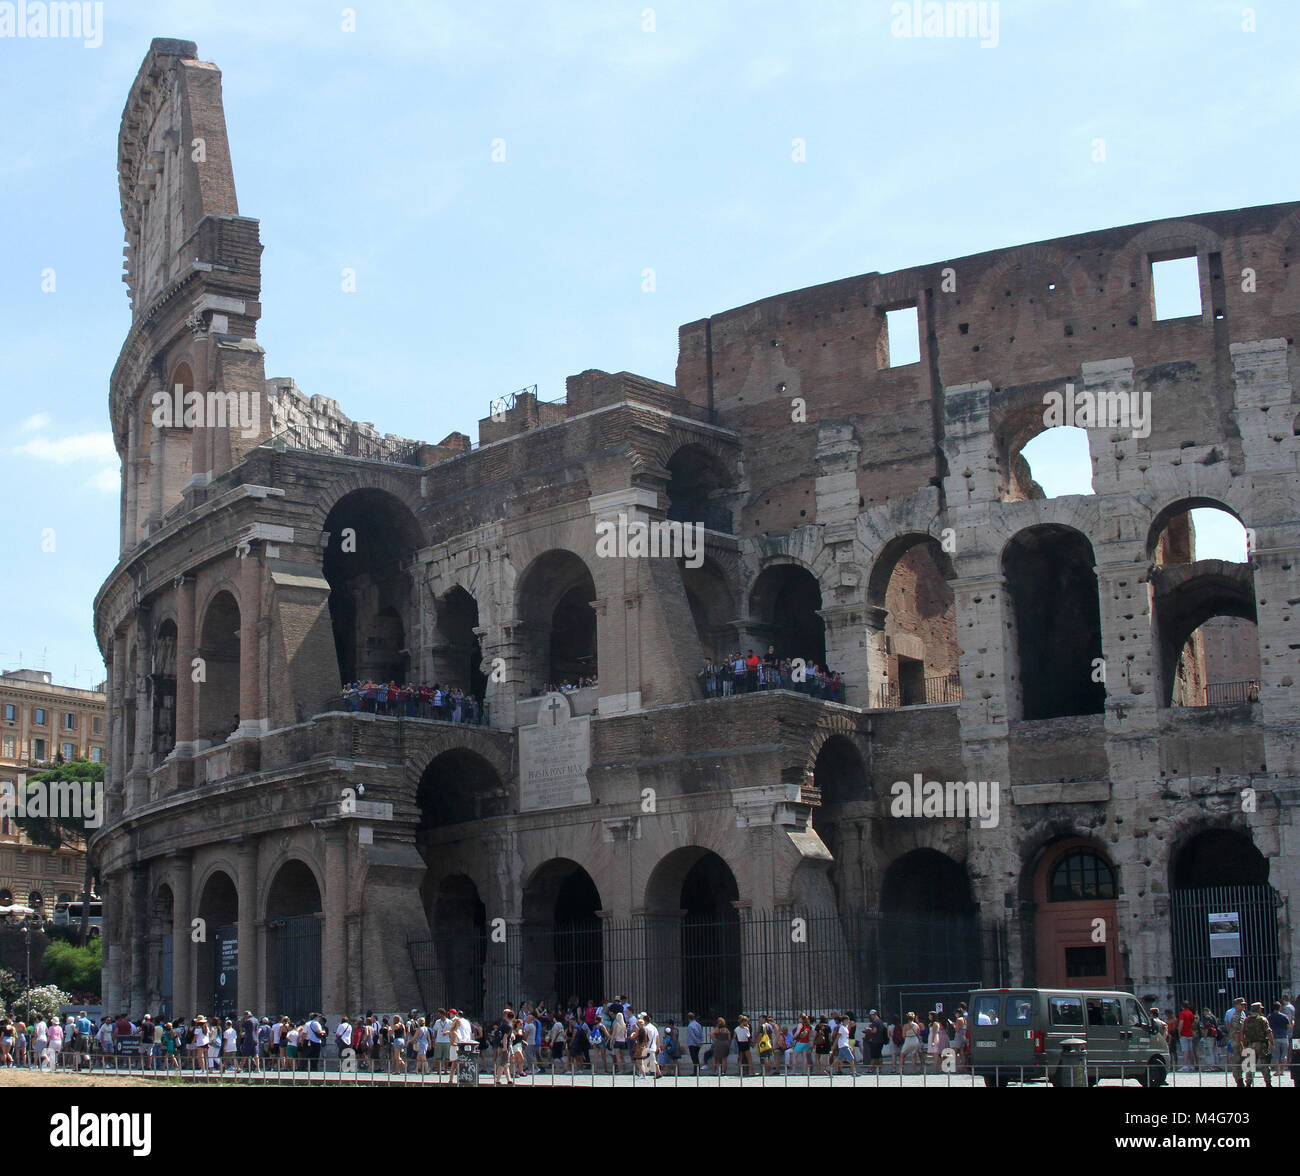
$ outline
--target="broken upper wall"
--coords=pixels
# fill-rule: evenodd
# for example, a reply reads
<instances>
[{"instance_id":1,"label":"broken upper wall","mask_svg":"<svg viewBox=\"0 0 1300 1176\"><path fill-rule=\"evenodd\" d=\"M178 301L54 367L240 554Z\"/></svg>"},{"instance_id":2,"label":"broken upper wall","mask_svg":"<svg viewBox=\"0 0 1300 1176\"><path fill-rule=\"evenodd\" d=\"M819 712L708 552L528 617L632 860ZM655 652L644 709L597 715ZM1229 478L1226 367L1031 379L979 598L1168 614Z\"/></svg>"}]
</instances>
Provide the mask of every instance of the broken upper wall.
<instances>
[{"instance_id":1,"label":"broken upper wall","mask_svg":"<svg viewBox=\"0 0 1300 1176\"><path fill-rule=\"evenodd\" d=\"M191 41L155 38L140 68L123 111L119 139L118 168L122 218L127 236L124 277L137 321L159 294L194 260L187 243L205 217L239 215L222 103L220 71L214 65L197 60L197 46Z\"/></svg>"},{"instance_id":2,"label":"broken upper wall","mask_svg":"<svg viewBox=\"0 0 1300 1176\"><path fill-rule=\"evenodd\" d=\"M777 490L797 496L813 484L817 430L792 422L792 400L803 398L807 423L852 419L862 451L858 480L864 507L912 492L942 476L942 388L987 380L993 387L994 427L1016 429L1015 415L1041 408L1043 391L1073 381L1080 388L1082 364L1131 356L1137 385L1151 392L1152 436L1139 443L1148 450L1212 444L1236 438L1230 342L1294 337L1300 320L1300 219L1300 203L1287 203L1134 225L1003 250L886 274L868 274L773 297L681 327L677 379L679 395L716 410L718 423L743 434L758 495ZM1188 254L1199 259L1201 315L1155 321L1151 263ZM921 361L889 368L885 312L910 305L917 308ZM756 496L750 515L763 514Z\"/></svg>"}]
</instances>

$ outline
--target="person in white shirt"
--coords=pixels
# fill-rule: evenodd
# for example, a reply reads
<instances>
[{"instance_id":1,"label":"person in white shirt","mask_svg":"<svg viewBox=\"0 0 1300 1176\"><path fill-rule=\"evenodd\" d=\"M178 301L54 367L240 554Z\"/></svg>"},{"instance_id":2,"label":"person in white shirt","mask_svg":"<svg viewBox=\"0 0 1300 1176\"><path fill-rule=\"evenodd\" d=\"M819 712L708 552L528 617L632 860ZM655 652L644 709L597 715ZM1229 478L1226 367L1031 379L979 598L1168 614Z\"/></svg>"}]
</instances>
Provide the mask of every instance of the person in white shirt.
<instances>
[{"instance_id":1,"label":"person in white shirt","mask_svg":"<svg viewBox=\"0 0 1300 1176\"><path fill-rule=\"evenodd\" d=\"M437 1009L437 1017L432 1025L434 1040L434 1073L441 1081L441 1076L446 1073L450 1063L451 1031L451 1021L444 1009Z\"/></svg>"},{"instance_id":2,"label":"person in white shirt","mask_svg":"<svg viewBox=\"0 0 1300 1176\"><path fill-rule=\"evenodd\" d=\"M237 1050L237 1032L231 1020L226 1019L221 1037L221 1047L222 1061L225 1066L233 1069Z\"/></svg>"},{"instance_id":3,"label":"person in white shirt","mask_svg":"<svg viewBox=\"0 0 1300 1176\"><path fill-rule=\"evenodd\" d=\"M339 1059L342 1059L344 1049L350 1047L352 1034L352 1025L348 1017L344 1014L334 1032Z\"/></svg>"},{"instance_id":4,"label":"person in white shirt","mask_svg":"<svg viewBox=\"0 0 1300 1176\"><path fill-rule=\"evenodd\" d=\"M647 1072L651 1063L654 1067L656 1079L663 1076L658 1061L658 1053L659 1031L650 1019L647 1014L643 1012L638 1017L639 1022L644 1018L644 1027L647 1035L646 1052Z\"/></svg>"}]
</instances>

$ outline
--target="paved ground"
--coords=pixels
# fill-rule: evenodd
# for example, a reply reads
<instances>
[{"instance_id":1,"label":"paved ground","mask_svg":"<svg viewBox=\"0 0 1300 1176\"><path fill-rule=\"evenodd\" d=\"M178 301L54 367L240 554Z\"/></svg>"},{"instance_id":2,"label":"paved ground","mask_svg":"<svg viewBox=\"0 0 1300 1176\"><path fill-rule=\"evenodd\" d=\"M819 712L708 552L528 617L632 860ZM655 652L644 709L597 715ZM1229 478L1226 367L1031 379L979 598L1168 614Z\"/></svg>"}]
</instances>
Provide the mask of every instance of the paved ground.
<instances>
[{"instance_id":1,"label":"paved ground","mask_svg":"<svg viewBox=\"0 0 1300 1176\"><path fill-rule=\"evenodd\" d=\"M698 1088L775 1087L802 1088L851 1087L890 1089L934 1087L967 1089L984 1087L984 1082L965 1074L943 1075L868 1075L827 1077L795 1075L740 1079L733 1074L722 1079L712 1076L682 1076L651 1080L605 1074L564 1075L543 1074L519 1079L518 1087L561 1088L623 1087L657 1089L677 1087ZM434 1086L448 1084L434 1076L371 1074L364 1071L354 1074L257 1073L250 1076L211 1073L198 1077L187 1073L183 1079L158 1073L133 1072L80 1074L70 1072L8 1069L0 1072L0 1088L20 1086L137 1086L158 1084L176 1086L221 1085L257 1086L292 1085ZM1223 1089L1232 1085L1230 1075L1214 1072L1202 1074L1172 1074L1167 1083L1174 1090ZM1138 1083L1107 1080L1098 1086L1138 1088ZM1273 1080L1282 1087L1293 1086L1290 1076ZM492 1086L491 1075L480 1075L480 1086ZM1031 1084L1021 1089L1047 1088L1045 1084ZM1263 1080L1257 1076L1256 1088L1263 1088Z\"/></svg>"}]
</instances>

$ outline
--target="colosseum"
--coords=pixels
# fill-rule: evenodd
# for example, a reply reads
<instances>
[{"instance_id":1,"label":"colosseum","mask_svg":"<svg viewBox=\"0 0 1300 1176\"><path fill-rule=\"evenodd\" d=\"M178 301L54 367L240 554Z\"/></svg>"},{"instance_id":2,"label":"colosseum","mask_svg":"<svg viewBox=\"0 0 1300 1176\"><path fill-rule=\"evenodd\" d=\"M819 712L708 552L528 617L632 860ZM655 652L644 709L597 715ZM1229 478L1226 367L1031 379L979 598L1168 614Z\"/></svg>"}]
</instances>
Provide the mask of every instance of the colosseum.
<instances>
[{"instance_id":1,"label":"colosseum","mask_svg":"<svg viewBox=\"0 0 1300 1176\"><path fill-rule=\"evenodd\" d=\"M122 463L121 557L95 598L96 636L111 674L108 815L92 846L105 894L105 1004L134 1011L349 1012L627 995L657 1015L937 1003L976 983L1124 986L1161 1002L1275 998L1295 974L1287 903L1300 881L1300 677L1299 464L1300 202L1109 229L775 295L680 327L675 384L591 369L569 378L564 401L485 396L477 443L458 431L433 444L382 433L266 370L258 338L261 230L237 205L218 71L188 41L154 40L131 88L120 125L119 174L131 326L111 379L111 424ZM1049 426L1086 424L1094 493L1045 496L1021 451ZM1226 511L1250 536L1243 562L1197 558L1192 510ZM1158 315L1153 267L1195 258L1200 313ZM652 551L606 542L613 527L666 540ZM897 326L911 318L920 358L909 363Z\"/></svg>"}]
</instances>

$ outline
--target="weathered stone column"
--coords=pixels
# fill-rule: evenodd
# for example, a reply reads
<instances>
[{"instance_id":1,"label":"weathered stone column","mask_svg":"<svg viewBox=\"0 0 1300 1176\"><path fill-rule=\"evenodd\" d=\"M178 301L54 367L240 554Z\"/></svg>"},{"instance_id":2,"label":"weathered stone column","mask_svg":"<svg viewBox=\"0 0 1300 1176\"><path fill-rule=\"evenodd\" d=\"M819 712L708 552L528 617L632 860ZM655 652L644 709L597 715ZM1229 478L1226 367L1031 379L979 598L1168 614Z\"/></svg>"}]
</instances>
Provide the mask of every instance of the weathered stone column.
<instances>
[{"instance_id":1,"label":"weathered stone column","mask_svg":"<svg viewBox=\"0 0 1300 1176\"><path fill-rule=\"evenodd\" d=\"M148 865L136 864L130 870L129 919L131 940L129 970L130 1014L133 1018L146 1011L149 988L148 966L149 958L147 949L148 935Z\"/></svg>"},{"instance_id":2,"label":"weathered stone column","mask_svg":"<svg viewBox=\"0 0 1300 1176\"><path fill-rule=\"evenodd\" d=\"M166 430L154 423L150 432L148 494L148 528L151 535L160 528L163 513L166 466ZM148 402L152 405L154 395L163 391L161 380L156 376L151 376L148 389Z\"/></svg>"},{"instance_id":3,"label":"weathered stone column","mask_svg":"<svg viewBox=\"0 0 1300 1176\"><path fill-rule=\"evenodd\" d=\"M190 854L177 853L172 856L171 886L173 895L173 923L172 927L173 965L172 1017L182 1015L188 1018L195 1009L194 979L195 971L193 966L195 946L192 940L191 929L192 875Z\"/></svg>"},{"instance_id":4,"label":"weathered stone column","mask_svg":"<svg viewBox=\"0 0 1300 1176\"><path fill-rule=\"evenodd\" d=\"M238 844L237 856L238 914L238 996L239 1010L260 1008L257 996L260 975L265 965L257 950L256 919L258 864L258 842L256 838L243 838Z\"/></svg>"},{"instance_id":5,"label":"weathered stone column","mask_svg":"<svg viewBox=\"0 0 1300 1176\"><path fill-rule=\"evenodd\" d=\"M259 546L248 552L242 559L239 573L240 593L240 725L233 738L257 737L266 729L265 712L261 686L261 633L259 625L261 601L261 550Z\"/></svg>"},{"instance_id":6,"label":"weathered stone column","mask_svg":"<svg viewBox=\"0 0 1300 1176\"><path fill-rule=\"evenodd\" d=\"M133 413L128 418L128 431L127 452L123 467L123 479L125 491L125 506L122 531L122 550L126 551L134 547L139 540L138 501L139 428L137 416Z\"/></svg>"},{"instance_id":7,"label":"weathered stone column","mask_svg":"<svg viewBox=\"0 0 1300 1176\"><path fill-rule=\"evenodd\" d=\"M150 677L152 666L152 608L142 604L137 611L136 662L129 670L134 676L135 741L130 753L130 763L125 784L126 812L149 800L148 791L153 723Z\"/></svg>"},{"instance_id":8,"label":"weathered stone column","mask_svg":"<svg viewBox=\"0 0 1300 1176\"><path fill-rule=\"evenodd\" d=\"M325 884L322 899L324 907L324 923L322 941L322 1011L333 1023L345 1012L347 963L346 950L346 923L348 884L348 830L341 821L320 826L325 842Z\"/></svg>"},{"instance_id":9,"label":"weathered stone column","mask_svg":"<svg viewBox=\"0 0 1300 1176\"><path fill-rule=\"evenodd\" d=\"M191 674L191 663L195 653L195 581L192 575L182 575L175 580L177 611L176 723L176 740L172 756L189 756L193 754L197 735L197 690Z\"/></svg>"}]
</instances>

